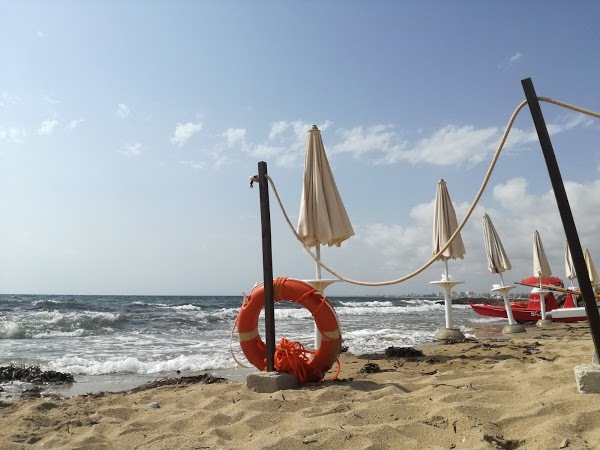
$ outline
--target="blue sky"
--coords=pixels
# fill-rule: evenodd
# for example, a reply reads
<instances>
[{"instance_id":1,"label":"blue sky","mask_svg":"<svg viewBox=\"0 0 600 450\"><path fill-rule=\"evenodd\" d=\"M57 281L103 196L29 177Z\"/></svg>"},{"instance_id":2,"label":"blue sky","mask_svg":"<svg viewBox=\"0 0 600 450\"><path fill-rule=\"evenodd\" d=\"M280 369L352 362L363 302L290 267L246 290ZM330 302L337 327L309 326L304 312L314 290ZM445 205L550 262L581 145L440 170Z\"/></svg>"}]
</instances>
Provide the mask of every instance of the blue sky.
<instances>
[{"instance_id":1,"label":"blue sky","mask_svg":"<svg viewBox=\"0 0 600 450\"><path fill-rule=\"evenodd\" d=\"M395 279L413 271L430 258L434 195L439 178L445 179L460 220L472 202L511 113L524 98L520 80L531 76L538 94L600 112L598 48L600 7L594 2L521 2L207 1L0 2L0 293L235 295L249 290L262 276L258 189L249 190L247 181L264 159L294 224L298 217L307 131L313 123L320 127L332 169L356 234L339 248L323 249L323 260L347 277L369 281ZM513 267L504 281L517 281L532 274L532 235L539 229L554 274L564 278L563 246L564 234L528 108L521 112L484 196L462 234L467 253L464 260L449 261L450 274L466 283L459 290L488 291L500 278L487 272L481 226L481 217L487 211L501 237ZM600 121L552 105L542 104L584 248L600 259ZM315 265L292 235L272 197L273 255L276 275L312 279ZM436 291L428 282L439 279L444 265L439 261L421 275L397 286L369 288L340 283L327 290L332 295L383 295Z\"/></svg>"}]
</instances>

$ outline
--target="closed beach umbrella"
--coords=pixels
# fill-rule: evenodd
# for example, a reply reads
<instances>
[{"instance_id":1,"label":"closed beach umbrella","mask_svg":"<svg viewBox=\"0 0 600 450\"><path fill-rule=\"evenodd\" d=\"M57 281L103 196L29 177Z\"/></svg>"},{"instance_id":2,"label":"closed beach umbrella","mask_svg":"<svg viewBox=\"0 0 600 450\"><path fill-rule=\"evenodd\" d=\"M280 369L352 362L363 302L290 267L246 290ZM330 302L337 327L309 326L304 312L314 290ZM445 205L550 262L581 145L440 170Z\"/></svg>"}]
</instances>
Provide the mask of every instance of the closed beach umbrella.
<instances>
[{"instance_id":1,"label":"closed beach umbrella","mask_svg":"<svg viewBox=\"0 0 600 450\"><path fill-rule=\"evenodd\" d=\"M592 285L596 285L596 284L600 283L600 279L597 272L593 261L590 254L589 250L586 248L584 251L584 260L585 260L588 272Z\"/></svg>"},{"instance_id":2,"label":"closed beach umbrella","mask_svg":"<svg viewBox=\"0 0 600 450\"><path fill-rule=\"evenodd\" d=\"M339 193L326 155L320 131L315 125L308 132L308 140L305 157L304 179L297 231L303 242L309 247L316 246L317 257L320 258L320 245L340 246L343 241L354 235L354 231ZM317 277L320 278L320 265L317 269Z\"/></svg>"},{"instance_id":3,"label":"closed beach umbrella","mask_svg":"<svg viewBox=\"0 0 600 450\"><path fill-rule=\"evenodd\" d=\"M448 242L458 227L456 215L446 184L442 178L437 185L434 211L433 232L433 255L436 255ZM460 283L450 280L448 273L448 259L452 259L463 258L465 251L464 244L459 233L437 260L444 260L445 267L445 271L440 282L433 282L440 285L444 290L444 297L446 329L440 330L436 336L444 337L445 331L450 329L454 340L464 340L464 336L460 330L454 330L452 311L451 290L453 285Z\"/></svg>"},{"instance_id":4,"label":"closed beach umbrella","mask_svg":"<svg viewBox=\"0 0 600 450\"><path fill-rule=\"evenodd\" d=\"M542 278L551 276L552 274L538 230L534 231L533 248L533 274L539 279L540 287L542 286ZM544 296L545 292L540 289L539 294L540 295L541 317L541 321L546 321L546 309Z\"/></svg>"},{"instance_id":5,"label":"closed beach umbrella","mask_svg":"<svg viewBox=\"0 0 600 450\"><path fill-rule=\"evenodd\" d=\"M434 213L433 238L433 255L437 254L441 249L447 243L458 227L456 215L445 181L442 178L437 185ZM459 233L442 255L438 258L446 263L446 279L448 275L447 270L447 260L452 259L463 258L466 251L461 237Z\"/></svg>"},{"instance_id":6,"label":"closed beach umbrella","mask_svg":"<svg viewBox=\"0 0 600 450\"><path fill-rule=\"evenodd\" d=\"M506 253L499 236L489 216L484 213L483 220L483 226L484 242L488 264L488 269L492 274L497 273L500 275L502 288L500 290L503 296L506 311L509 324L513 327L511 332L522 332L525 330L521 327L516 329L517 324L514 318L508 295L509 290L513 286L505 287L502 276L502 272L506 271L511 269L511 264Z\"/></svg>"},{"instance_id":7,"label":"closed beach umbrella","mask_svg":"<svg viewBox=\"0 0 600 450\"><path fill-rule=\"evenodd\" d=\"M541 239L538 231L537 230L534 232L533 243L533 275L538 278L541 283L541 278L548 277L552 275L552 271L551 271Z\"/></svg>"},{"instance_id":8,"label":"closed beach umbrella","mask_svg":"<svg viewBox=\"0 0 600 450\"><path fill-rule=\"evenodd\" d=\"M499 273L502 279L501 273L512 268L507 255L497 232L489 216L486 213L483 217L483 228L485 249L488 262L488 270L492 273Z\"/></svg>"},{"instance_id":9,"label":"closed beach umbrella","mask_svg":"<svg viewBox=\"0 0 600 450\"><path fill-rule=\"evenodd\" d=\"M566 239L564 244L565 264L565 271L567 278L571 281L571 285L573 288L573 281L577 276L575 271L571 253L567 240Z\"/></svg>"}]
</instances>

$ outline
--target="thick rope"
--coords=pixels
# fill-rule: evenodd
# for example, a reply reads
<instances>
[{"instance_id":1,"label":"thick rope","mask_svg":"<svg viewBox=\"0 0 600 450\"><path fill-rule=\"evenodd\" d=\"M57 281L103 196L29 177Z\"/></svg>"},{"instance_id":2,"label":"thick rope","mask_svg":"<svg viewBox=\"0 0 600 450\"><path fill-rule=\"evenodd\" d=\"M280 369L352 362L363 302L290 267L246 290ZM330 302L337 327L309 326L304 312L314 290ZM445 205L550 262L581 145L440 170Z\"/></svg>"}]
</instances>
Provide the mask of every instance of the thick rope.
<instances>
[{"instance_id":1,"label":"thick rope","mask_svg":"<svg viewBox=\"0 0 600 450\"><path fill-rule=\"evenodd\" d=\"M397 279L377 282L370 282L351 279L341 275L321 261L301 239L291 222L286 212L273 181L267 174L266 177L271 185L282 212L285 220L295 236L315 262L340 280L353 284L367 286L381 286L397 284L409 280L422 272L441 257L446 249L450 246L452 242L460 233L466 224L478 203L486 188L497 161L508 137L510 131L518 114L528 102L525 100L519 104L511 116L503 134L499 145L492 159L481 186L465 216L453 234L442 248L428 261L421 267L409 274ZM545 97L538 97L538 100L547 102L598 118L600 118L600 113L595 112Z\"/></svg>"},{"instance_id":2,"label":"thick rope","mask_svg":"<svg viewBox=\"0 0 600 450\"><path fill-rule=\"evenodd\" d=\"M236 330L239 317L239 313L238 313L232 327L230 338L229 346L229 350L232 357L236 363L240 366L244 368L253 368L253 366L248 366L239 361L234 353L233 348L233 343L235 330ZM242 291L243 299L242 308L248 300L248 297L245 292ZM241 307L240 310L241 313Z\"/></svg>"}]
</instances>

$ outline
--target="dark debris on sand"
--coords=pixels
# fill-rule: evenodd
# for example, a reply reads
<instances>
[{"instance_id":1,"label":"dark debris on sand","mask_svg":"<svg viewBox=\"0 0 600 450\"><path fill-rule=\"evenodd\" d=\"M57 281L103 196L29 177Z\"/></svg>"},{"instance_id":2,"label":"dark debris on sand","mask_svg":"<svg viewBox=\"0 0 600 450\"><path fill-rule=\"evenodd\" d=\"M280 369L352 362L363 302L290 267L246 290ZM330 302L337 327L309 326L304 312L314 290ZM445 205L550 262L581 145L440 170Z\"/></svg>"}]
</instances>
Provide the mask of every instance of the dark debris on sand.
<instances>
[{"instance_id":1,"label":"dark debris on sand","mask_svg":"<svg viewBox=\"0 0 600 450\"><path fill-rule=\"evenodd\" d=\"M421 357L425 354L420 350L416 349L412 347L396 347L392 346L385 349L385 357L399 357L403 358L410 357Z\"/></svg>"},{"instance_id":2,"label":"dark debris on sand","mask_svg":"<svg viewBox=\"0 0 600 450\"><path fill-rule=\"evenodd\" d=\"M0 367L0 382L21 381L36 384L60 384L75 383L73 374L54 371L50 370L46 371L41 370L38 366L17 366L12 365Z\"/></svg>"},{"instance_id":3,"label":"dark debris on sand","mask_svg":"<svg viewBox=\"0 0 600 450\"><path fill-rule=\"evenodd\" d=\"M169 386L173 385L184 386L199 383L210 384L226 381L225 378L213 376L209 373L193 376L188 376L177 378L170 378L153 381L137 387L127 392L138 392L164 386Z\"/></svg>"},{"instance_id":4,"label":"dark debris on sand","mask_svg":"<svg viewBox=\"0 0 600 450\"><path fill-rule=\"evenodd\" d=\"M361 368L359 372L362 373L376 373L381 372L381 369L379 365L375 363L367 363Z\"/></svg>"}]
</instances>

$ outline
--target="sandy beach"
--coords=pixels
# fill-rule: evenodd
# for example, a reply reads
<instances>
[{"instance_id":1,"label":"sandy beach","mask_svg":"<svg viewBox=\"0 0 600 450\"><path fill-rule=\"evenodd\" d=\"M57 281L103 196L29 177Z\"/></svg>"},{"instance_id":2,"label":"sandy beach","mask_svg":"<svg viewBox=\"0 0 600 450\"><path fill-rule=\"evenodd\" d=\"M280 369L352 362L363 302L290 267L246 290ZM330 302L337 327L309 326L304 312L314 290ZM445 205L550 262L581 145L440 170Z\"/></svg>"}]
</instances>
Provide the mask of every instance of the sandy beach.
<instances>
[{"instance_id":1,"label":"sandy beach","mask_svg":"<svg viewBox=\"0 0 600 450\"><path fill-rule=\"evenodd\" d=\"M503 337L490 326L475 339L457 344L437 344L420 347L425 356L388 358L383 355L342 355L340 381L328 381L316 386L267 394L250 391L243 380L163 386L121 393L107 393L62 399L57 397L22 400L4 403L0 406L0 449L15 449L35 447L74 449L315 449L494 449L594 449L600 447L600 395L577 393L573 371L575 366L590 362L593 348L587 323L579 324L554 324L547 328L527 327L527 333ZM375 373L361 372L366 364L376 364L381 371Z\"/></svg>"}]
</instances>

